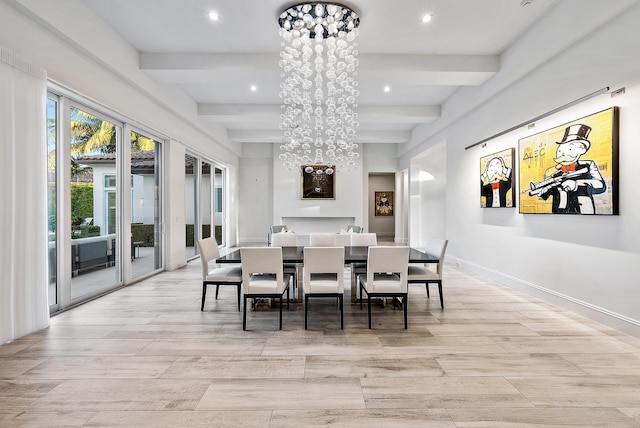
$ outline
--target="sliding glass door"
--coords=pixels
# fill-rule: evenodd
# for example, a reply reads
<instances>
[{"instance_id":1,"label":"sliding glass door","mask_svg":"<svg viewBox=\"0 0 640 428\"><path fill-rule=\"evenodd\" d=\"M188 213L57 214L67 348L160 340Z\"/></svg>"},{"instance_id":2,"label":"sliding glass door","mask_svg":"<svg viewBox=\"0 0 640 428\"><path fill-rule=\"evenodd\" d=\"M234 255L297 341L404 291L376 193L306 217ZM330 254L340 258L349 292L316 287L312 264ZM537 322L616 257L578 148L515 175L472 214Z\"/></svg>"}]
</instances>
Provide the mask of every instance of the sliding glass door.
<instances>
[{"instance_id":1,"label":"sliding glass door","mask_svg":"<svg viewBox=\"0 0 640 428\"><path fill-rule=\"evenodd\" d=\"M132 278L143 276L160 269L162 264L161 193L161 143L149 135L141 132L131 131L130 160L131 192L131 247Z\"/></svg>"},{"instance_id":2,"label":"sliding glass door","mask_svg":"<svg viewBox=\"0 0 640 428\"><path fill-rule=\"evenodd\" d=\"M196 243L199 239L214 236L220 246L225 245L226 200L225 183L225 169L220 165L202 159L195 155L185 154L185 196L187 236L186 243L186 255L188 260L198 254Z\"/></svg>"},{"instance_id":3,"label":"sliding glass door","mask_svg":"<svg viewBox=\"0 0 640 428\"><path fill-rule=\"evenodd\" d=\"M71 175L69 192L71 205L68 219L70 223L71 239L68 243L71 254L71 301L98 294L121 283L120 257L118 256L121 239L119 222L121 186L117 166L120 160L122 125L115 121L81 106L71 105L69 109L69 153L68 166Z\"/></svg>"},{"instance_id":4,"label":"sliding glass door","mask_svg":"<svg viewBox=\"0 0 640 428\"><path fill-rule=\"evenodd\" d=\"M58 261L57 252L57 223L58 219L57 210L57 161L58 155L57 151L58 131L58 97L50 95L47 100L47 160L47 199L48 221L48 255L49 283L48 281L49 306L54 309L57 307L58 299L57 265Z\"/></svg>"},{"instance_id":5,"label":"sliding glass door","mask_svg":"<svg viewBox=\"0 0 640 428\"><path fill-rule=\"evenodd\" d=\"M49 304L52 313L92 298L159 270L163 269L162 174L162 139L147 131L140 130L101 111L88 107L62 95L50 92L47 99L48 203Z\"/></svg>"}]
</instances>

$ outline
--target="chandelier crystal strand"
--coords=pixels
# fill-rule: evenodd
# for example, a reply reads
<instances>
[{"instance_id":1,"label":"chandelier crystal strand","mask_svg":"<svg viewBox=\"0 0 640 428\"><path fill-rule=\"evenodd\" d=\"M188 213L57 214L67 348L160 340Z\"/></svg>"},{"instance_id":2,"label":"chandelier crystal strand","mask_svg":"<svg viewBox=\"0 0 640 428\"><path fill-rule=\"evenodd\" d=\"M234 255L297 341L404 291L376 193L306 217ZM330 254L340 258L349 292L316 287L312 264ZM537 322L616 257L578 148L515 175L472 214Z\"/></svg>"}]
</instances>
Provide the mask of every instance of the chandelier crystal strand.
<instances>
[{"instance_id":1,"label":"chandelier crystal strand","mask_svg":"<svg viewBox=\"0 0 640 428\"><path fill-rule=\"evenodd\" d=\"M279 94L282 100L280 127L283 139L279 157L285 169L294 169L301 165L318 164L339 165L348 169L355 167L358 156L357 133L357 98L359 94L357 79L358 52L355 41L360 20L357 14L350 8L333 3L305 3L288 8L279 16L280 32L283 39L279 65L281 69L281 89Z\"/></svg>"}]
</instances>

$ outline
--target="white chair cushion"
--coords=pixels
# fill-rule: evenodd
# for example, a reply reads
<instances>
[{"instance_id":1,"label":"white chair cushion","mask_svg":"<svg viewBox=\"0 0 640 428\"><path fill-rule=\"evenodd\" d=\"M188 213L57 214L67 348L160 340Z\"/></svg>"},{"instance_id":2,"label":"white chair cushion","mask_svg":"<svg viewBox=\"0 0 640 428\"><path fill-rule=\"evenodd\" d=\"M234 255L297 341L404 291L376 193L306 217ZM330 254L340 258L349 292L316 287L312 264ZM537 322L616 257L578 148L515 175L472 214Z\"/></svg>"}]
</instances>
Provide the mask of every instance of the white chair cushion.
<instances>
[{"instance_id":1,"label":"white chair cushion","mask_svg":"<svg viewBox=\"0 0 640 428\"><path fill-rule=\"evenodd\" d=\"M434 271L428 268L423 266L419 266L409 265L408 270L408 280L425 280L429 279L434 280L440 279L439 275Z\"/></svg>"},{"instance_id":2,"label":"white chair cushion","mask_svg":"<svg viewBox=\"0 0 640 428\"><path fill-rule=\"evenodd\" d=\"M366 290L375 293L402 293L402 283L397 275L387 274L375 274L375 283L372 288L367 282L367 275L360 275L359 277L361 282Z\"/></svg>"},{"instance_id":3,"label":"white chair cushion","mask_svg":"<svg viewBox=\"0 0 640 428\"><path fill-rule=\"evenodd\" d=\"M272 274L266 274L264 275L252 275L248 285L245 289L245 294L267 294L272 293L274 294L278 292L279 287L276 279L276 275ZM284 275L284 282L285 284L289 282L289 275Z\"/></svg>"},{"instance_id":4,"label":"white chair cushion","mask_svg":"<svg viewBox=\"0 0 640 428\"><path fill-rule=\"evenodd\" d=\"M306 289L305 288L305 293L340 293L344 291L341 288L336 274L332 274L328 273L324 274L318 273L314 273Z\"/></svg>"},{"instance_id":5,"label":"white chair cushion","mask_svg":"<svg viewBox=\"0 0 640 428\"><path fill-rule=\"evenodd\" d=\"M230 281L241 282L242 280L242 268L229 266L230 267L223 267L219 268L211 269L204 279L206 281Z\"/></svg>"}]
</instances>

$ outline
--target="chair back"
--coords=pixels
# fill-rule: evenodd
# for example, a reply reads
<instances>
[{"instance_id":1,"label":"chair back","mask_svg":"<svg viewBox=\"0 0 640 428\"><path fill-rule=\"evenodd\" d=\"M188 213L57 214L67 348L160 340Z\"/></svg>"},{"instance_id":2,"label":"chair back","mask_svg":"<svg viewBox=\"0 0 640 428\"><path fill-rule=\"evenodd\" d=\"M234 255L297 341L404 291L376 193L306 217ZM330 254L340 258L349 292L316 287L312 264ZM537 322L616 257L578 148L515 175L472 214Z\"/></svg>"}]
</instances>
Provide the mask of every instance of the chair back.
<instances>
[{"instance_id":1,"label":"chair back","mask_svg":"<svg viewBox=\"0 0 640 428\"><path fill-rule=\"evenodd\" d=\"M338 283L337 292L344 292L344 247L336 246L334 247L306 247L304 250L304 274L303 283L305 291L309 289L312 274L336 274Z\"/></svg>"},{"instance_id":2,"label":"chair back","mask_svg":"<svg viewBox=\"0 0 640 428\"><path fill-rule=\"evenodd\" d=\"M293 247L297 246L297 233L286 233L282 232L280 233L276 233L271 236L271 241L270 246L275 247Z\"/></svg>"},{"instance_id":3,"label":"chair back","mask_svg":"<svg viewBox=\"0 0 640 428\"><path fill-rule=\"evenodd\" d=\"M274 226L270 226L270 233L274 234L283 232L287 232L288 230L286 225L272 225Z\"/></svg>"},{"instance_id":4,"label":"chair back","mask_svg":"<svg viewBox=\"0 0 640 428\"><path fill-rule=\"evenodd\" d=\"M336 246L337 239L335 233L311 233L309 237L309 246Z\"/></svg>"},{"instance_id":5,"label":"chair back","mask_svg":"<svg viewBox=\"0 0 640 428\"><path fill-rule=\"evenodd\" d=\"M271 274L275 275L277 285L276 294L284 291L283 261L282 254L282 248L278 247L241 247L242 273L243 283L246 289L245 294L250 291L251 283L251 276L255 274Z\"/></svg>"},{"instance_id":6,"label":"chair back","mask_svg":"<svg viewBox=\"0 0 640 428\"><path fill-rule=\"evenodd\" d=\"M368 249L367 274L367 284L370 284L369 289L374 293L377 281L386 284L391 280L399 282L400 289L403 293L407 292L407 282L409 258L409 252L410 250L408 246L370 246Z\"/></svg>"},{"instance_id":7,"label":"chair back","mask_svg":"<svg viewBox=\"0 0 640 428\"><path fill-rule=\"evenodd\" d=\"M364 246L368 247L377 245L377 237L376 233L355 233L350 235L350 246Z\"/></svg>"},{"instance_id":8,"label":"chair back","mask_svg":"<svg viewBox=\"0 0 640 428\"><path fill-rule=\"evenodd\" d=\"M425 250L428 254L437 255L440 261L437 265L437 272L438 276L442 277L442 272L443 268L446 249L448 245L448 240L440 238L431 237L427 239L427 244Z\"/></svg>"},{"instance_id":9,"label":"chair back","mask_svg":"<svg viewBox=\"0 0 640 428\"><path fill-rule=\"evenodd\" d=\"M215 237L211 237L203 239L197 241L200 257L202 268L202 273L203 281L205 277L206 278L210 270L210 266L209 265L210 261L214 260L220 257L219 249L218 244Z\"/></svg>"}]
</instances>

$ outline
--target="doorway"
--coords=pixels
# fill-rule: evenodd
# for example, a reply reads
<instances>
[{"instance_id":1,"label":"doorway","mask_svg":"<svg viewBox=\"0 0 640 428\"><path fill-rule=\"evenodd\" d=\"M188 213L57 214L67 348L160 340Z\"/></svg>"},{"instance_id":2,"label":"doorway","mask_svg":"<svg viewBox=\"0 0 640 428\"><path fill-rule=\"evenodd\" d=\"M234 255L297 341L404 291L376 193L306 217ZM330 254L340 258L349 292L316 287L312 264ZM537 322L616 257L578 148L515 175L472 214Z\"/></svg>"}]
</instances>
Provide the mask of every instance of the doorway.
<instances>
[{"instance_id":1,"label":"doorway","mask_svg":"<svg viewBox=\"0 0 640 428\"><path fill-rule=\"evenodd\" d=\"M393 242L395 239L396 196L395 191L396 184L395 179L395 173L370 173L368 179L368 188L369 190L367 206L368 216L368 231L377 235L378 241L387 242Z\"/></svg>"}]
</instances>

